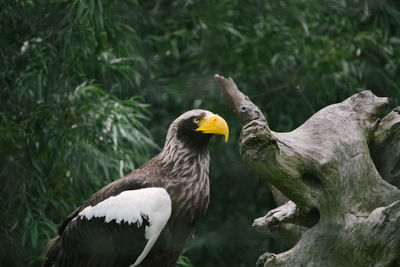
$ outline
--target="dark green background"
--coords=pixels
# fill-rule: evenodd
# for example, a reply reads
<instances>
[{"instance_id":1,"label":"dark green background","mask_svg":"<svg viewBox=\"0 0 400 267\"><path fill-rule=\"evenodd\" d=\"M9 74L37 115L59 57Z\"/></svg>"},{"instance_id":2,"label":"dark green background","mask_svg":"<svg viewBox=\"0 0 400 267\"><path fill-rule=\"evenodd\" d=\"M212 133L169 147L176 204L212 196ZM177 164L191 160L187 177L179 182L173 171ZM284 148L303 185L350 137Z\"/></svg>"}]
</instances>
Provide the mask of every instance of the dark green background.
<instances>
[{"instance_id":1,"label":"dark green background","mask_svg":"<svg viewBox=\"0 0 400 267\"><path fill-rule=\"evenodd\" d=\"M258 256L267 250L277 252L285 249L282 245L251 230L253 218L261 216L274 206L266 181L249 171L238 155L239 123L228 108L213 77L215 73L233 77L238 86L264 111L273 130L286 131L294 129L322 107L340 101L366 88L378 95L392 98L392 108L400 104L400 4L396 1L363 0L201 1L110 1L90 0L2 1L0 6L0 266L39 266L43 249L48 239L56 235L56 229L63 219L96 190L145 162L162 147L168 125L183 112L195 108L209 109L225 118L230 126L231 134L228 144L224 144L223 138L214 138L210 145L212 160L210 168L211 200L207 214L198 225L194 239L190 240L184 253L194 266L254 266Z\"/></svg>"}]
</instances>

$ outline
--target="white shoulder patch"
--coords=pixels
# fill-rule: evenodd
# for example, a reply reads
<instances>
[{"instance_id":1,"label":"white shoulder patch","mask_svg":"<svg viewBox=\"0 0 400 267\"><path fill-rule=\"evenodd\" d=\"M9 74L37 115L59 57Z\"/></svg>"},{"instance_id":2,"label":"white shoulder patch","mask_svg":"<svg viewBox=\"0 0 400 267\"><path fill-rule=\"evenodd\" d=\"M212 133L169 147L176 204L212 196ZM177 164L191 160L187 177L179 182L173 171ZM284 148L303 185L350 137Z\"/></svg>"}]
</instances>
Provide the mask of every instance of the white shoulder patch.
<instances>
[{"instance_id":1,"label":"white shoulder patch","mask_svg":"<svg viewBox=\"0 0 400 267\"><path fill-rule=\"evenodd\" d=\"M146 227L145 232L145 238L149 240L142 252L132 266L136 266L142 262L154 244L168 220L171 214L171 200L169 195L166 190L162 188L153 187L141 189L125 191L117 195L104 200L96 205L87 207L80 212L78 216L83 217L89 220L94 217L105 217L106 224L114 219L117 223L126 222L129 224L135 223L139 226L143 223L142 214L145 218L147 216L149 220L149 226Z\"/></svg>"}]
</instances>

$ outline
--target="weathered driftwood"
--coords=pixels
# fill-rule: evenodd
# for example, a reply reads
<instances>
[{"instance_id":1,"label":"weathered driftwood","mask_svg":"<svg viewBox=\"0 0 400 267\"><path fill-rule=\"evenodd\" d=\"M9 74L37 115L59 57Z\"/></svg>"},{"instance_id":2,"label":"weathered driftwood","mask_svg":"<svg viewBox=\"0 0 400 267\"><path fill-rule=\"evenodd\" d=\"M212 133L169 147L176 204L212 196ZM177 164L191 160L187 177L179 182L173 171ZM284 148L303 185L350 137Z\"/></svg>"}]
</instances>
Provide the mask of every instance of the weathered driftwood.
<instances>
[{"instance_id":1,"label":"weathered driftwood","mask_svg":"<svg viewBox=\"0 0 400 267\"><path fill-rule=\"evenodd\" d=\"M376 130L373 134L369 145L372 158L378 171L383 179L400 189L400 107L398 107L383 118Z\"/></svg>"},{"instance_id":2,"label":"weathered driftwood","mask_svg":"<svg viewBox=\"0 0 400 267\"><path fill-rule=\"evenodd\" d=\"M389 103L389 99L375 96L369 91L360 92L340 103L328 106L315 114L302 125L291 132L281 133L271 131L260 109L238 90L233 80L216 75L217 80L227 101L242 123L243 127L240 138L240 152L243 159L255 170L267 179L270 184L284 194L290 201L282 205L284 199L277 192L273 192L280 206L254 221L255 228L287 244L291 249L278 255L266 253L260 257L257 266L400 266L400 167L400 108L396 109L380 121L378 117L380 110Z\"/></svg>"}]
</instances>

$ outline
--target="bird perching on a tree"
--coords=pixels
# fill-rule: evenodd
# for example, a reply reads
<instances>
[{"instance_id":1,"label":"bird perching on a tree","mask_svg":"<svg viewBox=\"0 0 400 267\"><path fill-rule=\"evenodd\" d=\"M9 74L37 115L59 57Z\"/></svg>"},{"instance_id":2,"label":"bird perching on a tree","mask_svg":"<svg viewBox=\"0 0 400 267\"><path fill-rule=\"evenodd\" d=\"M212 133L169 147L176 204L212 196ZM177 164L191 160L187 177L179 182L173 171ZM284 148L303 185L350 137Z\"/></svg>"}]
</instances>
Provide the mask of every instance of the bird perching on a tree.
<instances>
[{"instance_id":1,"label":"bird perching on a tree","mask_svg":"<svg viewBox=\"0 0 400 267\"><path fill-rule=\"evenodd\" d=\"M213 134L224 135L227 142L229 132L228 125L222 117L205 110L191 110L181 115L170 125L167 135L165 144L161 152L144 165L127 175L109 184L94 194L71 214L66 219L59 229L58 236L50 241L45 252L46 259L44 266L63 267L96 266L149 266L153 267L174 266L182 251L185 242L193 232L196 223L205 212L209 201L209 158L208 143Z\"/></svg>"}]
</instances>

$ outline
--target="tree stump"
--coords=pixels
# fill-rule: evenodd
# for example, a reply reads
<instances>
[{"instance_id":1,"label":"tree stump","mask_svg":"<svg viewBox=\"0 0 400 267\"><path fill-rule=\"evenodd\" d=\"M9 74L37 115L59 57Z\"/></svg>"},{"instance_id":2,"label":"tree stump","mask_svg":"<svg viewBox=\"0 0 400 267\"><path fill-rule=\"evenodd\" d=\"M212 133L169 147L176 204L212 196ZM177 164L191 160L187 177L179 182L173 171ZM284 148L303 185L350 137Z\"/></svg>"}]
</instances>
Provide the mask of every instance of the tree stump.
<instances>
[{"instance_id":1,"label":"tree stump","mask_svg":"<svg viewBox=\"0 0 400 267\"><path fill-rule=\"evenodd\" d=\"M381 120L378 117L381 109L387 105L390 99L376 96L371 91L364 91L350 97L342 102L328 106L317 112L302 125L291 132L281 133L272 131L259 108L251 102L249 98L240 92L231 78L227 79L219 75L215 75L225 97L231 108L238 116L243 126L240 138L240 153L243 159L249 166L268 180L275 198L280 206L254 221L253 227L292 248L281 254L264 253L258 261L256 266L400 266L400 106Z\"/></svg>"}]
</instances>

